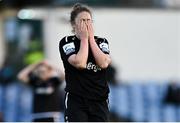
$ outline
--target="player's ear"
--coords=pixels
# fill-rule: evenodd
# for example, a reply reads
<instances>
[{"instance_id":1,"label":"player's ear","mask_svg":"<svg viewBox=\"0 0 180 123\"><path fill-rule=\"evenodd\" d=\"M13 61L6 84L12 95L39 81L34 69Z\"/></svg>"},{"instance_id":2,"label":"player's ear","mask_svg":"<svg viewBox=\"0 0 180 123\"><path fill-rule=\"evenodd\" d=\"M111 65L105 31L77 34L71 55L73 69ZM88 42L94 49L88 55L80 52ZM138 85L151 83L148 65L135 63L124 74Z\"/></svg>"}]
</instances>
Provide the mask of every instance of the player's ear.
<instances>
[{"instance_id":1,"label":"player's ear","mask_svg":"<svg viewBox=\"0 0 180 123\"><path fill-rule=\"evenodd\" d=\"M71 23L72 29L73 34L75 31L76 26L74 22Z\"/></svg>"},{"instance_id":2,"label":"player's ear","mask_svg":"<svg viewBox=\"0 0 180 123\"><path fill-rule=\"evenodd\" d=\"M71 22L71 26L74 27L75 27L77 22L75 21L73 22Z\"/></svg>"},{"instance_id":3,"label":"player's ear","mask_svg":"<svg viewBox=\"0 0 180 123\"><path fill-rule=\"evenodd\" d=\"M72 28L75 29L76 27L75 23L74 25L73 23Z\"/></svg>"}]
</instances>

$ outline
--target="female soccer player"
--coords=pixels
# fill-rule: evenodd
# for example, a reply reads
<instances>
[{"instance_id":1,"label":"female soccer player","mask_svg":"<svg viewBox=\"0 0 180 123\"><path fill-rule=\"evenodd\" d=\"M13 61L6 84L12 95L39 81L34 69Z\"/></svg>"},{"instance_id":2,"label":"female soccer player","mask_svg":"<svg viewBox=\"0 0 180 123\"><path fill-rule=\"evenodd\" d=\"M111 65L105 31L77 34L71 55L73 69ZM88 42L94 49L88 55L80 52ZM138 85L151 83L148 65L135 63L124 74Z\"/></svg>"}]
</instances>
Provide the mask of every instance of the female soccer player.
<instances>
[{"instance_id":1,"label":"female soccer player","mask_svg":"<svg viewBox=\"0 0 180 123\"><path fill-rule=\"evenodd\" d=\"M108 115L109 111L108 106L108 96L109 90L106 78L106 70L111 61L109 54L109 48L107 40L94 35L93 27L92 22L92 14L90 10L87 6L80 4L76 4L73 8L70 19L71 24L75 35L65 37L60 41L59 45L59 49L64 66L65 70L66 85L65 92L66 90L65 103L65 121L75 122L82 121L86 122L91 121L108 121Z\"/></svg>"}]
</instances>

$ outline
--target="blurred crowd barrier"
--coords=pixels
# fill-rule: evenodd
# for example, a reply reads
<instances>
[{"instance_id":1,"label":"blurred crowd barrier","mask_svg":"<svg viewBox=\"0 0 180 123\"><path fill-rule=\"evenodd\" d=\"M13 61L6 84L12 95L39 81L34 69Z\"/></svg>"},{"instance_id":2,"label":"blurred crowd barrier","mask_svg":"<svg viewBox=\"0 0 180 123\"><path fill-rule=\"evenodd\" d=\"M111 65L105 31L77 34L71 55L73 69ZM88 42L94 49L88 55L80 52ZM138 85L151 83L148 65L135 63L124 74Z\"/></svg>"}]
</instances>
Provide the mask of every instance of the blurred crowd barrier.
<instances>
[{"instance_id":1,"label":"blurred crowd barrier","mask_svg":"<svg viewBox=\"0 0 180 123\"><path fill-rule=\"evenodd\" d=\"M148 122L146 121L155 122L180 122L180 96L176 96L177 101L171 100L167 95L172 92L168 81L161 82L151 81L146 82L138 81L134 81L127 83L123 83L115 85L110 83L110 95L109 99L110 103L109 107L111 113L110 117L110 121L122 121L126 122L130 121L141 122ZM4 121L14 122L17 121L31 122L33 117L32 112L32 103L33 97L31 88L21 83L17 82L15 82L5 85L0 84L0 109L1 115ZM180 90L179 83L176 83L176 88L172 89L180 94ZM60 115L60 121L63 121L63 111Z\"/></svg>"},{"instance_id":2,"label":"blurred crowd barrier","mask_svg":"<svg viewBox=\"0 0 180 123\"><path fill-rule=\"evenodd\" d=\"M144 82L132 81L134 82L119 85L117 86L110 86L111 93L110 94L110 111L117 115L118 116L120 116L122 121L126 121L145 122L179 122L180 120L180 93L179 82L176 83L176 87L173 90L178 93L171 95L172 91L168 81L164 81L163 83L160 83L156 81L152 81Z\"/></svg>"}]
</instances>

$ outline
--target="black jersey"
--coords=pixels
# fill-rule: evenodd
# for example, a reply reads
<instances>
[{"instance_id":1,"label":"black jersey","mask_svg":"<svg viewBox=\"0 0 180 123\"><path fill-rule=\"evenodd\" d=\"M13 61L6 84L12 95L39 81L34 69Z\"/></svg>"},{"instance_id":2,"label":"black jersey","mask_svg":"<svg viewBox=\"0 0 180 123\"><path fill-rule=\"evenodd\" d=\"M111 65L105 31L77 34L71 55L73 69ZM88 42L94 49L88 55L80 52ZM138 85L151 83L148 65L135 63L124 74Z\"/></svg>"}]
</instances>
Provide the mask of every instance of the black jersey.
<instances>
[{"instance_id":1,"label":"black jersey","mask_svg":"<svg viewBox=\"0 0 180 123\"><path fill-rule=\"evenodd\" d=\"M58 112L64 108L62 106L63 104L61 100L63 100L61 95L60 94L59 85L61 84L61 80L57 77L54 77L50 78L46 81L39 80L36 76L31 73L29 75L30 81L29 79L29 84L32 86L33 90L33 97L34 95L33 104L33 113L48 112L53 111L58 111Z\"/></svg>"},{"instance_id":2,"label":"black jersey","mask_svg":"<svg viewBox=\"0 0 180 123\"><path fill-rule=\"evenodd\" d=\"M66 87L64 91L69 92L78 96L81 96L85 98L96 100L103 100L108 98L109 89L108 86L106 78L106 69L102 69L97 65L96 64L94 57L91 50L90 45L89 48L88 57L87 62L86 69L78 69L71 65L68 61L69 56L70 56L73 54L77 54L79 50L80 46L80 40L74 35L72 36L67 36L62 39L59 44L59 49L64 66L65 70ZM96 36L95 35L95 40L97 44L103 53L104 52L105 54L109 54L109 50L108 41L104 38L100 38Z\"/></svg>"}]
</instances>

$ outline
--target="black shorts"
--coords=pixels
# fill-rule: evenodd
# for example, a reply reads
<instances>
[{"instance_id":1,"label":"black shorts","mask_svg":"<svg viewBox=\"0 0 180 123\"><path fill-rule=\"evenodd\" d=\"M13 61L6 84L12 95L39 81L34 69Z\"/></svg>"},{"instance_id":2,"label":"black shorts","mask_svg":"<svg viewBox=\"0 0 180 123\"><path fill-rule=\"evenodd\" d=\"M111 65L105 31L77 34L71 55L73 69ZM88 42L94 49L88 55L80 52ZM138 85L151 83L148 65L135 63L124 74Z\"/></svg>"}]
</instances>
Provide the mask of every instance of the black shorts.
<instances>
[{"instance_id":1,"label":"black shorts","mask_svg":"<svg viewBox=\"0 0 180 123\"><path fill-rule=\"evenodd\" d=\"M72 94L67 92L65 96L65 113L64 118L65 122L107 122L109 118L108 119L109 115L108 99L103 101L89 100Z\"/></svg>"}]
</instances>

